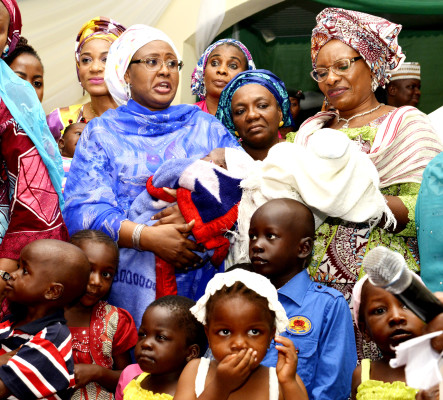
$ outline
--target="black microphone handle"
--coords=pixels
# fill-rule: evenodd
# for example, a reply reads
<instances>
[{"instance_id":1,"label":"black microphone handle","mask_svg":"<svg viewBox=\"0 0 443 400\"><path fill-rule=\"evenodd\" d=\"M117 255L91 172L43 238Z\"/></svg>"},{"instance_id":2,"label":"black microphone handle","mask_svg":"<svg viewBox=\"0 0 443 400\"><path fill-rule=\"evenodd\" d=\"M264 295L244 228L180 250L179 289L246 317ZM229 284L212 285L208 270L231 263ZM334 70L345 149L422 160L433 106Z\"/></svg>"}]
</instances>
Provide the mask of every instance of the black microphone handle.
<instances>
[{"instance_id":1,"label":"black microphone handle","mask_svg":"<svg viewBox=\"0 0 443 400\"><path fill-rule=\"evenodd\" d=\"M422 320L427 323L434 319L439 314L443 312L443 303L427 288L421 283L418 279L414 278L409 286L400 294L394 294L401 301Z\"/></svg>"}]
</instances>

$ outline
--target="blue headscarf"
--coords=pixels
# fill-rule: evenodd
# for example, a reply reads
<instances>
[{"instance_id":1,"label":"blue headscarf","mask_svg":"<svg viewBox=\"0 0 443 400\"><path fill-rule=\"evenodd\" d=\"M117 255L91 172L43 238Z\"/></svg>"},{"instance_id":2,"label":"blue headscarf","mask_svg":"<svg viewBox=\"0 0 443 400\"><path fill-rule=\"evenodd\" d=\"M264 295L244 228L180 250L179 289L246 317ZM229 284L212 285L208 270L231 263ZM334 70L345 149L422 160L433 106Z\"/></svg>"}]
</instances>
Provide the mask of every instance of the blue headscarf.
<instances>
[{"instance_id":1,"label":"blue headscarf","mask_svg":"<svg viewBox=\"0 0 443 400\"><path fill-rule=\"evenodd\" d=\"M60 152L46 122L46 117L40 102L33 87L25 80L16 75L3 60L0 60L0 97L17 123L26 133L35 146L43 161L48 170L52 184L58 195L61 210L63 210L64 202L61 187L62 178L64 174Z\"/></svg>"},{"instance_id":2,"label":"blue headscarf","mask_svg":"<svg viewBox=\"0 0 443 400\"><path fill-rule=\"evenodd\" d=\"M199 96L201 100L205 99L206 89L204 83L204 77L206 65L209 57L213 50L218 47L225 44L230 43L240 49L246 57L248 66L248 70L255 70L256 68L253 60L251 55L249 51L244 44L237 40L231 38L219 40L210 45L203 53L200 58L194 71L191 78L191 86L192 94Z\"/></svg>"},{"instance_id":3,"label":"blue headscarf","mask_svg":"<svg viewBox=\"0 0 443 400\"><path fill-rule=\"evenodd\" d=\"M275 74L267 70L261 69L242 72L235 76L222 91L219 101L217 111L215 117L220 120L225 127L233 134L236 130L233 122L231 106L233 95L240 87L250 84L258 84L269 90L273 95L278 103L283 115L283 127L294 125L290 111L290 100L284 84Z\"/></svg>"}]
</instances>

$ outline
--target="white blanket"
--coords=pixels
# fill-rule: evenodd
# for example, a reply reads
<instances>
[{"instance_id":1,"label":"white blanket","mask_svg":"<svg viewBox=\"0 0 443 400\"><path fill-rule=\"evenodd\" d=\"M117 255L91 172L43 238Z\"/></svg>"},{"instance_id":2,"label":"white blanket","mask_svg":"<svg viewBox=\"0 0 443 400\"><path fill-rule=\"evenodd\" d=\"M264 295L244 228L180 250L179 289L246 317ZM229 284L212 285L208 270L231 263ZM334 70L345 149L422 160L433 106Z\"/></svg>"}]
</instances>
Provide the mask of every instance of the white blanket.
<instances>
[{"instance_id":1,"label":"white blanket","mask_svg":"<svg viewBox=\"0 0 443 400\"><path fill-rule=\"evenodd\" d=\"M277 198L291 198L302 202L311 208L314 214L316 229L323 223L327 216L336 217L353 222L368 222L372 227L376 226L385 214L387 220L386 227L396 223L395 219L379 189L379 176L376 168L367 154L361 152L357 144L340 131L326 128L314 132L305 146L292 143L279 143L271 148L266 159L260 164L255 163L241 184L243 193L239 208L238 233L233 249L234 262L249 262L248 250L249 242L248 234L250 218L256 209L269 200Z\"/></svg>"}]
</instances>

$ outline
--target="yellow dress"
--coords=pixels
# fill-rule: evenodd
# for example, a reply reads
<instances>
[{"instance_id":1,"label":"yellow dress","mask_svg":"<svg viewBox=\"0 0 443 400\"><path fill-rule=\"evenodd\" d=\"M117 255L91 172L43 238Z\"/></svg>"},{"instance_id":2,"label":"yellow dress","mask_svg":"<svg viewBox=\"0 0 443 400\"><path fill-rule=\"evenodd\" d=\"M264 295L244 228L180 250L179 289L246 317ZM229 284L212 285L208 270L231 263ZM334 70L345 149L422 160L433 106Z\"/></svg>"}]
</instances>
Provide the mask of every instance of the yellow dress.
<instances>
[{"instance_id":1,"label":"yellow dress","mask_svg":"<svg viewBox=\"0 0 443 400\"><path fill-rule=\"evenodd\" d=\"M163 393L153 393L152 391L141 388L141 383L150 373L143 373L136 378L130 381L128 385L125 388L123 392L123 399L126 400L173 400L173 396Z\"/></svg>"},{"instance_id":2,"label":"yellow dress","mask_svg":"<svg viewBox=\"0 0 443 400\"><path fill-rule=\"evenodd\" d=\"M370 359L363 359L361 366L361 384L358 386L356 398L358 400L415 400L418 390L408 386L403 382L398 381L390 383L377 380L370 380Z\"/></svg>"}]
</instances>

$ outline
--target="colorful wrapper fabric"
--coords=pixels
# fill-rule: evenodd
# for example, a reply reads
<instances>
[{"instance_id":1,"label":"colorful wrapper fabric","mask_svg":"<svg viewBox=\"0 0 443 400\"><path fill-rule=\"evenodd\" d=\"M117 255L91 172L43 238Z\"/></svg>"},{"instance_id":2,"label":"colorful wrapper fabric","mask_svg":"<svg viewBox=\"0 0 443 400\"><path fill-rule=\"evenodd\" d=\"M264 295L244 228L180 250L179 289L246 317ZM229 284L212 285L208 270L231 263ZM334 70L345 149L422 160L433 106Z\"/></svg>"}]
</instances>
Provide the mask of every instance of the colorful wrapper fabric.
<instances>
[{"instance_id":1,"label":"colorful wrapper fabric","mask_svg":"<svg viewBox=\"0 0 443 400\"><path fill-rule=\"evenodd\" d=\"M21 14L18 6L15 0L0 0L6 8L9 14L10 18L10 22L8 32L7 44L6 45L3 52L2 57L3 58L12 52L15 48L20 36L22 24L21 18Z\"/></svg>"},{"instance_id":2,"label":"colorful wrapper fabric","mask_svg":"<svg viewBox=\"0 0 443 400\"><path fill-rule=\"evenodd\" d=\"M158 29L141 24L130 26L111 46L107 58L105 73L105 81L109 91L116 102L119 106L127 103L129 99L128 95L125 90L126 84L124 77L125 73L134 54L142 47L150 42L158 40L163 41L169 44L177 57L180 61L180 54L172 41L165 33Z\"/></svg>"},{"instance_id":3,"label":"colorful wrapper fabric","mask_svg":"<svg viewBox=\"0 0 443 400\"><path fill-rule=\"evenodd\" d=\"M75 48L76 64L76 68L79 81L79 66L80 56L83 46L92 39L100 39L105 40L111 43L115 41L126 29L126 28L117 22L109 18L100 16L101 17L95 17L84 24L77 35Z\"/></svg>"},{"instance_id":4,"label":"colorful wrapper fabric","mask_svg":"<svg viewBox=\"0 0 443 400\"><path fill-rule=\"evenodd\" d=\"M396 70L403 62L405 58L401 48L398 43L397 37L403 26L391 22L385 19L365 13L337 8L325 8L316 18L317 24L312 33L311 44L311 57L313 68L316 68L316 63L319 52L324 45L331 40L335 39L339 40L352 48L361 55L371 70L373 75L379 86L383 87L389 82L390 72Z\"/></svg>"},{"instance_id":5,"label":"colorful wrapper fabric","mask_svg":"<svg viewBox=\"0 0 443 400\"><path fill-rule=\"evenodd\" d=\"M233 121L231 107L232 99L236 91L241 87L250 84L258 84L264 87L270 91L276 99L283 114L283 125L284 127L293 125L292 119L290 111L290 100L284 84L275 74L267 70L261 69L250 71L244 71L235 76L226 86L222 92L220 97L217 111L215 115L232 134L236 131Z\"/></svg>"},{"instance_id":6,"label":"colorful wrapper fabric","mask_svg":"<svg viewBox=\"0 0 443 400\"><path fill-rule=\"evenodd\" d=\"M191 80L191 84L192 94L199 96L202 101L205 97L206 91L204 83L204 75L207 62L210 55L214 49L218 47L227 43L231 43L240 49L244 54L247 60L248 64L248 70L255 70L256 68L251 55L248 49L241 42L231 38L226 39L222 39L210 45L204 52L201 56L193 73Z\"/></svg>"}]
</instances>

